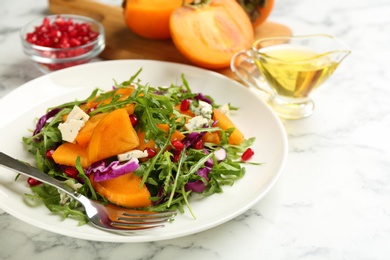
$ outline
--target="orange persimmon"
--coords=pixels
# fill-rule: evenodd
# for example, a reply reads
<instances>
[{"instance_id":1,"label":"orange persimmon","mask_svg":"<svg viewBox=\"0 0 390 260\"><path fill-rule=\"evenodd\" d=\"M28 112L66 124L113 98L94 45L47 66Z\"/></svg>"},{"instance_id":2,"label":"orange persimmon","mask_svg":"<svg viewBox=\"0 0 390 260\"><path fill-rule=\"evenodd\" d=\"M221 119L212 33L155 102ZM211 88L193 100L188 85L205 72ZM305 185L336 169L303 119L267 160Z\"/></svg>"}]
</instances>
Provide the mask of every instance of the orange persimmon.
<instances>
[{"instance_id":1,"label":"orange persimmon","mask_svg":"<svg viewBox=\"0 0 390 260\"><path fill-rule=\"evenodd\" d=\"M263 0L251 1L237 0L237 1L242 7L245 11L249 17L251 21L254 28L255 28L261 24L266 21L270 14L273 9L275 0Z\"/></svg>"},{"instance_id":2,"label":"orange persimmon","mask_svg":"<svg viewBox=\"0 0 390 260\"><path fill-rule=\"evenodd\" d=\"M235 145L240 145L244 140L245 139L243 133L237 128L236 128L234 124L229 117L224 114L215 108L213 111L213 120L218 122L217 125L224 130L226 130L230 128L234 128L234 130L231 134L228 140L229 143Z\"/></svg>"},{"instance_id":3,"label":"orange persimmon","mask_svg":"<svg viewBox=\"0 0 390 260\"><path fill-rule=\"evenodd\" d=\"M138 149L143 151L144 149L148 148L152 149L156 149L156 146L154 141L152 140L148 140L148 142L146 142L145 137L145 132L144 132L139 131L137 132L139 140L139 144L137 148Z\"/></svg>"},{"instance_id":4,"label":"orange persimmon","mask_svg":"<svg viewBox=\"0 0 390 260\"><path fill-rule=\"evenodd\" d=\"M81 128L77 136L76 137L76 143L81 146L85 148L88 144L91 138L93 132L96 126L108 113L99 113L89 118L89 120L85 123L84 127Z\"/></svg>"},{"instance_id":5,"label":"orange persimmon","mask_svg":"<svg viewBox=\"0 0 390 260\"><path fill-rule=\"evenodd\" d=\"M220 144L220 140L221 140L220 136L218 132L207 132L202 138L203 141L207 143L212 143L218 145Z\"/></svg>"},{"instance_id":6,"label":"orange persimmon","mask_svg":"<svg viewBox=\"0 0 390 260\"><path fill-rule=\"evenodd\" d=\"M147 189L146 185L141 186L142 179L132 173L128 173L118 177L104 181L98 182L94 182L94 174L91 174L89 178L94 189L101 195L111 202L118 205L125 207L131 208L135 208L146 207L151 205L150 194L149 190Z\"/></svg>"},{"instance_id":7,"label":"orange persimmon","mask_svg":"<svg viewBox=\"0 0 390 260\"><path fill-rule=\"evenodd\" d=\"M145 38L152 39L169 39L171 36L169 26L169 19L171 14L174 10L182 5L183 0L125 0L123 5L124 9L124 14L125 22L128 28L134 33Z\"/></svg>"},{"instance_id":8,"label":"orange persimmon","mask_svg":"<svg viewBox=\"0 0 390 260\"><path fill-rule=\"evenodd\" d=\"M97 115L91 116L84 126L79 132L76 138L76 143L80 144L79 145L84 147L87 146L91 138L93 132L98 123L109 113L98 113ZM129 115L134 113L135 108L135 104L130 104L123 107L123 109L125 109Z\"/></svg>"},{"instance_id":9,"label":"orange persimmon","mask_svg":"<svg viewBox=\"0 0 390 260\"><path fill-rule=\"evenodd\" d=\"M132 150L139 145L139 141L138 136L131 123L126 109L123 108L117 109L111 112L102 119L96 126L93 132L89 143L87 149L88 161L91 163Z\"/></svg>"},{"instance_id":10,"label":"orange persimmon","mask_svg":"<svg viewBox=\"0 0 390 260\"><path fill-rule=\"evenodd\" d=\"M179 140L180 141L184 139L185 137L185 135L181 133L177 130L175 130L175 133L174 131L171 137L171 141L175 140ZM169 125L167 124L157 124L157 127L166 132L167 134L169 131Z\"/></svg>"},{"instance_id":11,"label":"orange persimmon","mask_svg":"<svg viewBox=\"0 0 390 260\"><path fill-rule=\"evenodd\" d=\"M128 104L123 107L127 111L128 115L134 114L135 108L135 103L131 103L133 104Z\"/></svg>"},{"instance_id":12,"label":"orange persimmon","mask_svg":"<svg viewBox=\"0 0 390 260\"><path fill-rule=\"evenodd\" d=\"M203 5L195 6L184 5L176 9L172 14L170 20L170 26L171 36L174 44L181 54L194 64L207 69L218 69L228 67L233 54L243 49L248 49L254 41L254 29L248 16L241 6L235 0L212 0L208 1L204 0Z\"/></svg>"},{"instance_id":13,"label":"orange persimmon","mask_svg":"<svg viewBox=\"0 0 390 260\"><path fill-rule=\"evenodd\" d=\"M86 147L83 147L77 144L67 142L62 144L54 151L52 157L55 163L62 165L71 166L75 166L76 164L76 160L79 156L81 165L83 168L87 168L90 164L88 160L87 154Z\"/></svg>"},{"instance_id":14,"label":"orange persimmon","mask_svg":"<svg viewBox=\"0 0 390 260\"><path fill-rule=\"evenodd\" d=\"M102 96L98 96L86 103L81 105L80 108L84 110L86 112L90 109L92 109L96 107L100 104L109 104L112 100L112 98L110 96L109 98L100 100ZM116 93L113 95L120 95L120 96L119 100L123 100L127 98L134 92L134 88L132 87L127 87L125 88L119 88L105 93Z\"/></svg>"}]
</instances>

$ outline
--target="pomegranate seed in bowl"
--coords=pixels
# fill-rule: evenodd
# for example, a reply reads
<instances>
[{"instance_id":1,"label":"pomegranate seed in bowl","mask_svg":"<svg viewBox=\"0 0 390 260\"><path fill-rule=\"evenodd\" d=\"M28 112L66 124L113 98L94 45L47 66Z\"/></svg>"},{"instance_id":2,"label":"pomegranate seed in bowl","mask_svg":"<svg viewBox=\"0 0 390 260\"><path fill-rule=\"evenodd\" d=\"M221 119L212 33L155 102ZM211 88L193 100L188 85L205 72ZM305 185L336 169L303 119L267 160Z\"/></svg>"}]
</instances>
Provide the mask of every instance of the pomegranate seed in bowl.
<instances>
[{"instance_id":1,"label":"pomegranate seed in bowl","mask_svg":"<svg viewBox=\"0 0 390 260\"><path fill-rule=\"evenodd\" d=\"M29 23L21 30L20 34L24 51L27 56L38 64L38 68L45 73L89 62L93 58L100 54L105 49L104 28L100 23L90 18L74 15L53 15Z\"/></svg>"}]
</instances>

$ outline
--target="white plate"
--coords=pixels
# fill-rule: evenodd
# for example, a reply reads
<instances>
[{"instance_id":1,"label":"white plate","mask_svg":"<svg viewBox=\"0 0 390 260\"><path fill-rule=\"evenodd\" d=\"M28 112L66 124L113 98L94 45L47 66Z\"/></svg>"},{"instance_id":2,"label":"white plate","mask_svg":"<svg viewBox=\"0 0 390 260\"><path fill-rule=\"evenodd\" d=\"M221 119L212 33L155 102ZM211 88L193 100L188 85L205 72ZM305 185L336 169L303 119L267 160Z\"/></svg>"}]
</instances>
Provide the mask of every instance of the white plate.
<instances>
[{"instance_id":1,"label":"white plate","mask_svg":"<svg viewBox=\"0 0 390 260\"><path fill-rule=\"evenodd\" d=\"M51 214L43 205L26 205L23 194L31 192L23 176L15 182L15 173L0 167L0 207L10 214L30 224L52 232L72 237L90 240L116 242L136 242L155 241L180 237L206 230L226 222L243 213L259 202L275 183L280 175L287 156L287 139L283 126L277 117L259 97L240 84L220 74L190 66L173 63L143 60L122 60L118 61L107 61L78 66L49 74L28 82L0 100L0 137L1 151L19 159L34 163L32 156L24 149L21 138L31 134L27 129L34 129L34 119L44 114L47 108L66 102L86 98L94 88L110 89L114 78L118 83L126 80L142 67L140 77L143 83L154 85L166 86L176 82L181 84L181 76L183 72L193 91L211 95L218 104L230 103L240 109L232 114L232 119L243 132L247 138L255 136L256 140L253 146L255 153L252 161L265 163L260 166L246 166L247 171L245 176L231 187L224 187L224 193L205 198L193 197L190 201L196 219L192 218L186 209L186 214L177 216L176 220L162 228L126 236L105 232L88 225L78 226L76 221L71 219L61 220L59 216Z\"/></svg>"}]
</instances>

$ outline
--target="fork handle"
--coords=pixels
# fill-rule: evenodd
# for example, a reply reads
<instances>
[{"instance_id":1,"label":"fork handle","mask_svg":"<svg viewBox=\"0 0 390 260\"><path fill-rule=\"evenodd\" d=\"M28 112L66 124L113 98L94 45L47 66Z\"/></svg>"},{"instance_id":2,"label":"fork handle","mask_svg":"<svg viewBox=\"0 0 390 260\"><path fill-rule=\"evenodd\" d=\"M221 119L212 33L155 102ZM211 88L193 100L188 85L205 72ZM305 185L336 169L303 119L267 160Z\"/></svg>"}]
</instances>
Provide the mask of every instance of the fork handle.
<instances>
[{"instance_id":1,"label":"fork handle","mask_svg":"<svg viewBox=\"0 0 390 260\"><path fill-rule=\"evenodd\" d=\"M60 190L66 193L72 197L77 200L79 198L78 193L71 188L60 181L56 179L29 165L11 157L7 155L0 151L0 165L24 175L35 179L55 187Z\"/></svg>"}]
</instances>

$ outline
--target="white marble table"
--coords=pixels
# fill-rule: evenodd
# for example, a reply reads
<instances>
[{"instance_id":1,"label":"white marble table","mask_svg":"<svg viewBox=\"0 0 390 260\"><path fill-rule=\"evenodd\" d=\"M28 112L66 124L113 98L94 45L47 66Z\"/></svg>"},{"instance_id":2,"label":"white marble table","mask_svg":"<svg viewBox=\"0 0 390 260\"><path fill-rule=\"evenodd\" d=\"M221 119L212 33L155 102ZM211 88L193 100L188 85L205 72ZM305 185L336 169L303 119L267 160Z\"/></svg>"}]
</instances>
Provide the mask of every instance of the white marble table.
<instances>
[{"instance_id":1,"label":"white marble table","mask_svg":"<svg viewBox=\"0 0 390 260\"><path fill-rule=\"evenodd\" d=\"M311 117L296 121L283 121L289 140L289 150L288 159L281 178L263 200L243 215L213 229L189 236L160 242L129 244L94 242L70 238L36 228L11 216L0 209L0 259L204 259L390 259L390 66L390 1L386 0L299 0L276 0L276 5L270 20L290 26L295 34L318 33L330 33L340 38L351 46L353 53L343 62L334 76L316 94L317 109ZM11 0L2 0L0 6L0 98L22 84L42 75L22 53L17 32L21 26L32 19L48 14L47 1Z\"/></svg>"}]
</instances>

